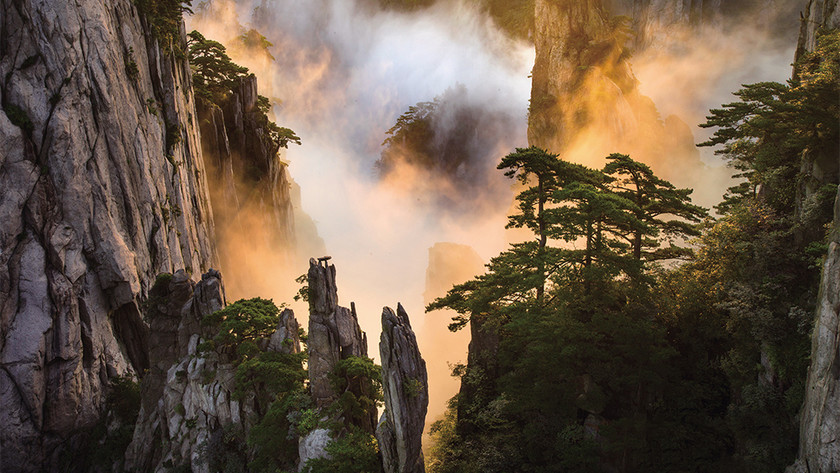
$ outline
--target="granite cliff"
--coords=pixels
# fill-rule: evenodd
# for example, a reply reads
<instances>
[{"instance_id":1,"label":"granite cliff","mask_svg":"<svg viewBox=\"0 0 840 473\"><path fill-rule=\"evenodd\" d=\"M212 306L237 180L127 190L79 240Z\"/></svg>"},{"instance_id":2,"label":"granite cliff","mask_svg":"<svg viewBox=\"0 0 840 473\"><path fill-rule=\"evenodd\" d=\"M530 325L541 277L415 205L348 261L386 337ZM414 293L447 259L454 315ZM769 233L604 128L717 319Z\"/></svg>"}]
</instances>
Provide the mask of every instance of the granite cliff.
<instances>
[{"instance_id":1,"label":"granite cliff","mask_svg":"<svg viewBox=\"0 0 840 473\"><path fill-rule=\"evenodd\" d=\"M695 148L692 134L687 124L674 115L663 120L652 100L639 92L638 81L631 68L630 55L632 49L633 25L615 15L599 0L565 4L551 0L536 0L535 5L535 25L534 38L536 55L533 73L528 130L528 143L562 155L566 159L581 162L595 162L612 152L621 151L649 163L655 162L660 173L667 179L680 182L704 167Z\"/></svg>"},{"instance_id":2,"label":"granite cliff","mask_svg":"<svg viewBox=\"0 0 840 473\"><path fill-rule=\"evenodd\" d=\"M58 446L73 446L73 433L98 421L105 389L113 376L139 374L149 368L148 329L139 308L157 274L183 268L195 272L206 271L214 262L213 223L197 129L190 119L195 113L188 63L167 51L183 46L183 30L163 47L150 33L150 26L130 0L76 2L52 1L0 3L0 99L5 113L0 114L0 211L3 221L0 236L0 418L0 461L9 471L51 469Z\"/></svg>"},{"instance_id":3,"label":"granite cliff","mask_svg":"<svg viewBox=\"0 0 840 473\"><path fill-rule=\"evenodd\" d=\"M181 19L162 29L160 14L149 2L87 0L79 2L3 2L0 6L0 101L4 112L0 116L0 213L4 221L0 233L0 418L5 426L0 433L0 463L9 471L55 470L63 452L75 449L106 414L105 402L112 380L137 378L161 368L158 343L155 326L143 310L157 275L184 270L177 278L182 283L220 263L218 240L236 219L222 202L255 206L271 225L272 245L293 253L295 213L288 174L276 151L260 133L253 114L257 99L256 79L251 75L240 82L225 110L199 105L194 98L191 69L185 57L186 37ZM208 189L220 182L228 193L215 209ZM242 186L250 173L258 177L259 186Z\"/></svg>"},{"instance_id":4,"label":"granite cliff","mask_svg":"<svg viewBox=\"0 0 840 473\"><path fill-rule=\"evenodd\" d=\"M826 473L840 470L840 446L836 441L840 432L840 370L840 343L837 336L840 331L840 192L834 205L834 219L828 252L823 265L817 305L815 325L812 336L811 363L808 372L804 404L801 413L798 461L786 471L793 473ZM801 31L797 49L797 58L816 47L817 33L820 28L840 28L840 9L836 0L809 0L802 18ZM840 147L806 153L802 160L804 173L811 177L802 190L800 200L807 197L825 179L835 178L840 170Z\"/></svg>"}]
</instances>

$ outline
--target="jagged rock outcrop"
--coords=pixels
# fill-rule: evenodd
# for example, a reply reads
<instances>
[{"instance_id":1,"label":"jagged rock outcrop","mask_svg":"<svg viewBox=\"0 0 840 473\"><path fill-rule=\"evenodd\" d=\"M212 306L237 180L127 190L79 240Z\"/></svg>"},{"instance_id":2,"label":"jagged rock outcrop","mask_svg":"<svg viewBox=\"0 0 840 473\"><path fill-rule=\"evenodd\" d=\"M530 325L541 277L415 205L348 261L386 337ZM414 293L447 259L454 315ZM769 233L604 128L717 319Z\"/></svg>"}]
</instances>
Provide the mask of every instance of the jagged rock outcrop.
<instances>
[{"instance_id":1,"label":"jagged rock outcrop","mask_svg":"<svg viewBox=\"0 0 840 473\"><path fill-rule=\"evenodd\" d=\"M284 309L281 313L279 318L278 327L268 343L268 350L277 352L290 353L301 353L300 336L300 326L291 309Z\"/></svg>"},{"instance_id":2,"label":"jagged rock outcrop","mask_svg":"<svg viewBox=\"0 0 840 473\"><path fill-rule=\"evenodd\" d=\"M211 472L210 452L221 436L235 428L245 438L258 417L253 396L242 398L235 396L235 364L214 351L199 351L199 344L211 334L204 333L200 323L202 318L224 307L225 302L220 273L210 270L196 285L182 272L176 273L172 280L155 286L150 297L148 316L151 325L150 346L156 347L150 354L152 367L142 381L142 403L136 426L133 440L126 453L126 467L127 471L164 472L174 467L189 467L192 472ZM291 310L287 309L281 313L277 328L268 345L269 350L288 353L301 353L298 324Z\"/></svg>"},{"instance_id":3,"label":"jagged rock outcrop","mask_svg":"<svg viewBox=\"0 0 840 473\"><path fill-rule=\"evenodd\" d=\"M420 473L425 472L421 442L428 405L428 382L426 364L420 354L415 335L411 327L409 317L402 306L398 304L396 314L391 308L385 307L382 314L382 332L380 340L380 352L382 367L382 381L385 404L385 410L380 419L376 434L383 460L383 469L385 473Z\"/></svg>"},{"instance_id":4,"label":"jagged rock outcrop","mask_svg":"<svg viewBox=\"0 0 840 473\"><path fill-rule=\"evenodd\" d=\"M246 274L236 274L241 267L235 261L238 256L236 251L223 251L229 246L236 246L244 233L251 236L250 245L259 245L267 254L279 256L274 264L278 267L287 267L295 254L296 236L294 213L290 190L291 185L286 164L280 159L278 147L265 132L259 121L257 77L252 74L241 79L221 108L205 100L198 100L198 119L201 130L201 140L206 164L212 185L211 196L216 224L217 241L221 248L222 263L228 278L247 279Z\"/></svg>"},{"instance_id":5,"label":"jagged rock outcrop","mask_svg":"<svg viewBox=\"0 0 840 473\"><path fill-rule=\"evenodd\" d=\"M834 204L834 224L828 252L823 266L817 305L815 326L812 336L811 363L808 372L804 404L801 413L799 452L797 462L787 469L789 473L824 473L840 471L840 386L840 275L840 191ZM809 0L803 13L801 31L796 54L797 58L816 47L817 31L821 28L840 28L840 11L837 0ZM803 168L810 167L809 177L836 176L840 168L840 156L836 145L834 150L823 150L823 156L803 155ZM805 187L804 194L809 192Z\"/></svg>"},{"instance_id":6,"label":"jagged rock outcrop","mask_svg":"<svg viewBox=\"0 0 840 473\"><path fill-rule=\"evenodd\" d=\"M52 469L59 444L72 449L72 433L94 424L101 414L104 391L112 377L149 369L147 330L137 303L147 294L157 274L184 267L196 272L207 270L214 260L212 245L212 217L196 128L188 118L195 114L189 68L185 60L160 48L131 0L102 1L24 0L0 2L0 151L0 326L0 463L5 471ZM175 40L183 47L182 30Z\"/></svg>"},{"instance_id":7,"label":"jagged rock outcrop","mask_svg":"<svg viewBox=\"0 0 840 473\"><path fill-rule=\"evenodd\" d=\"M178 425L168 422L165 398L172 388L170 376L171 367L195 352L201 332L200 322L203 317L224 307L225 302L221 276L217 271L211 270L206 273L197 285L182 270L169 277L161 276L150 292L146 305L146 319L150 325L149 342L150 368L143 378L141 389L141 407L135 429L134 439L127 452L125 465L129 471L154 471L164 455L161 445L171 437L170 428L177 431Z\"/></svg>"},{"instance_id":8,"label":"jagged rock outcrop","mask_svg":"<svg viewBox=\"0 0 840 473\"><path fill-rule=\"evenodd\" d=\"M339 361L351 356L360 357L367 357L367 337L359 325L354 302L349 309L338 305L337 285L335 281L336 271L334 265L329 264L329 257L310 260L307 276L309 308L310 312L308 341L307 346L309 351L308 364L310 393L317 408L327 408L338 396L330 382L330 376ZM332 434L328 429L318 428L299 439L299 464L302 469L309 459L330 457L326 451L326 446L332 439ZM376 411L373 409L362 418L362 425L357 426L370 433L374 433L376 424Z\"/></svg>"},{"instance_id":9,"label":"jagged rock outcrop","mask_svg":"<svg viewBox=\"0 0 840 473\"><path fill-rule=\"evenodd\" d=\"M308 283L310 315L308 336L310 391L317 407L325 407L335 400L336 394L330 384L329 376L338 361L351 356L367 357L367 336L359 327L354 303L350 309L338 305L338 298L335 280L335 266L328 263L328 259L322 258L318 260L311 259L307 277ZM376 422L374 417L369 430L371 433Z\"/></svg>"}]
</instances>

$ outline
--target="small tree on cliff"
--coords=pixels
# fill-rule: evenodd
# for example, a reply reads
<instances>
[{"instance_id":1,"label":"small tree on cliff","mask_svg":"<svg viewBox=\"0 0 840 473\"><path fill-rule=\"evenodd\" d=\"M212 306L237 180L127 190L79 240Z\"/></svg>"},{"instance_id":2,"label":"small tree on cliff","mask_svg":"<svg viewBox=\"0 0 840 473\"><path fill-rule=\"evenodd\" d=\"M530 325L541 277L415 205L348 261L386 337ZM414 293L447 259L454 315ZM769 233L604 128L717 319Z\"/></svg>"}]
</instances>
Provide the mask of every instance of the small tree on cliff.
<instances>
[{"instance_id":1,"label":"small tree on cliff","mask_svg":"<svg viewBox=\"0 0 840 473\"><path fill-rule=\"evenodd\" d=\"M234 63L227 54L225 46L216 41L205 38L200 32L194 30L188 34L188 41L190 64L193 74L193 83L196 96L218 105L223 103L237 85L239 80L248 74L247 68Z\"/></svg>"},{"instance_id":2,"label":"small tree on cliff","mask_svg":"<svg viewBox=\"0 0 840 473\"><path fill-rule=\"evenodd\" d=\"M205 38L202 34L194 30L188 34L188 41L190 65L193 72L193 84L197 98L220 107L225 104L242 79L248 76L248 69L233 62L227 53L225 46L216 41ZM257 124L274 147L271 154L276 154L280 148L287 148L290 143L301 144L301 140L292 129L279 126L269 118L272 103L268 98L260 95L257 99L255 117ZM254 47L268 48L272 44L255 30L249 30L240 38L246 46L252 43Z\"/></svg>"}]
</instances>

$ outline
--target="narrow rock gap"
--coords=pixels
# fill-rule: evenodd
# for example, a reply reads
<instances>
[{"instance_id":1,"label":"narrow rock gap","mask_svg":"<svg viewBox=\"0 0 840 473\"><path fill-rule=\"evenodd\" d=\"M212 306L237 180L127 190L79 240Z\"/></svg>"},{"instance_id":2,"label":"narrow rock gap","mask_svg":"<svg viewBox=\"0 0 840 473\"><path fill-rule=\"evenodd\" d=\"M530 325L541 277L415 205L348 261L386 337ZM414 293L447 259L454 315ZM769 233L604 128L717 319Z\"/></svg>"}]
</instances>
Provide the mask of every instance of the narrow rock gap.
<instances>
[{"instance_id":1,"label":"narrow rock gap","mask_svg":"<svg viewBox=\"0 0 840 473\"><path fill-rule=\"evenodd\" d=\"M92 330L91 323L91 318L83 297L77 297L77 302L79 310L80 330L80 335L82 346L82 361L84 369L89 372L92 368L94 359L93 350L93 345L91 337Z\"/></svg>"}]
</instances>

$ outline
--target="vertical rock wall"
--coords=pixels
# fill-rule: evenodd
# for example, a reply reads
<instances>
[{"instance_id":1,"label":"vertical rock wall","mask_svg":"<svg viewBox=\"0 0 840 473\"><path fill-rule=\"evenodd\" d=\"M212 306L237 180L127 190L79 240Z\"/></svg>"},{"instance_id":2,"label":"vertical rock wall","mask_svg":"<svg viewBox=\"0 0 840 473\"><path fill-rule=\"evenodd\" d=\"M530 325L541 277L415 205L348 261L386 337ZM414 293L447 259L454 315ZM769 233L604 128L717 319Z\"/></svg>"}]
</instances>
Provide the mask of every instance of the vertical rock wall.
<instances>
[{"instance_id":1,"label":"vertical rock wall","mask_svg":"<svg viewBox=\"0 0 840 473\"><path fill-rule=\"evenodd\" d=\"M812 337L811 362L807 376L805 399L801 413L799 459L787 471L797 473L826 473L840 471L840 192L834 208L834 227L831 235L829 250L823 267L818 299L815 325ZM823 27L840 28L840 11L837 0L809 0L803 14L801 31L797 51L797 58L807 51L812 51L816 46L816 32ZM811 165L815 171L811 175L836 174L840 168L840 157L836 148L827 155L811 159L806 155L803 160L803 166Z\"/></svg>"},{"instance_id":2,"label":"vertical rock wall","mask_svg":"<svg viewBox=\"0 0 840 473\"><path fill-rule=\"evenodd\" d=\"M98 419L104 391L111 377L149 368L146 346L148 332L137 306L158 273L184 268L196 272L206 270L214 259L211 247L212 219L198 137L189 68L185 60L164 52L151 37L132 0L14 0L0 1L0 158L0 395L0 464L11 471L48 469L55 447ZM182 32L173 48L184 47Z\"/></svg>"},{"instance_id":3,"label":"vertical rock wall","mask_svg":"<svg viewBox=\"0 0 840 473\"><path fill-rule=\"evenodd\" d=\"M799 457L795 465L787 470L792 473L828 473L840 471L840 397L840 306L840 222L840 195L835 204L835 225L832 239L823 269L822 279L817 304L817 315L812 340L811 360L806 385L806 395L801 415Z\"/></svg>"},{"instance_id":4,"label":"vertical rock wall","mask_svg":"<svg viewBox=\"0 0 840 473\"><path fill-rule=\"evenodd\" d=\"M223 108L200 100L198 111L203 152L213 187L211 194L216 224L217 241L220 246L223 268L228 278L247 279L247 274L235 275L240 266L234 262L236 252L226 258L224 248L237 244L243 234L251 236L250 244L263 246L267 253L281 255L275 263L278 267L288 267L295 253L296 241L295 221L290 190L291 185L286 166L280 159L277 148L258 123L257 104L258 97L257 80L253 74L242 79Z\"/></svg>"},{"instance_id":5,"label":"vertical rock wall","mask_svg":"<svg viewBox=\"0 0 840 473\"><path fill-rule=\"evenodd\" d=\"M662 176L683 185L690 184L691 177L704 167L694 146L694 139L688 126L676 117L670 116L663 120L652 100L639 93L638 82L630 66L629 55L631 45L611 12L601 0L589 0L578 2L559 2L555 0L536 0L534 36L536 55L533 73L528 133L529 144L560 154L564 159L587 163L597 163L612 152L626 153L646 163L654 163Z\"/></svg>"}]
</instances>

